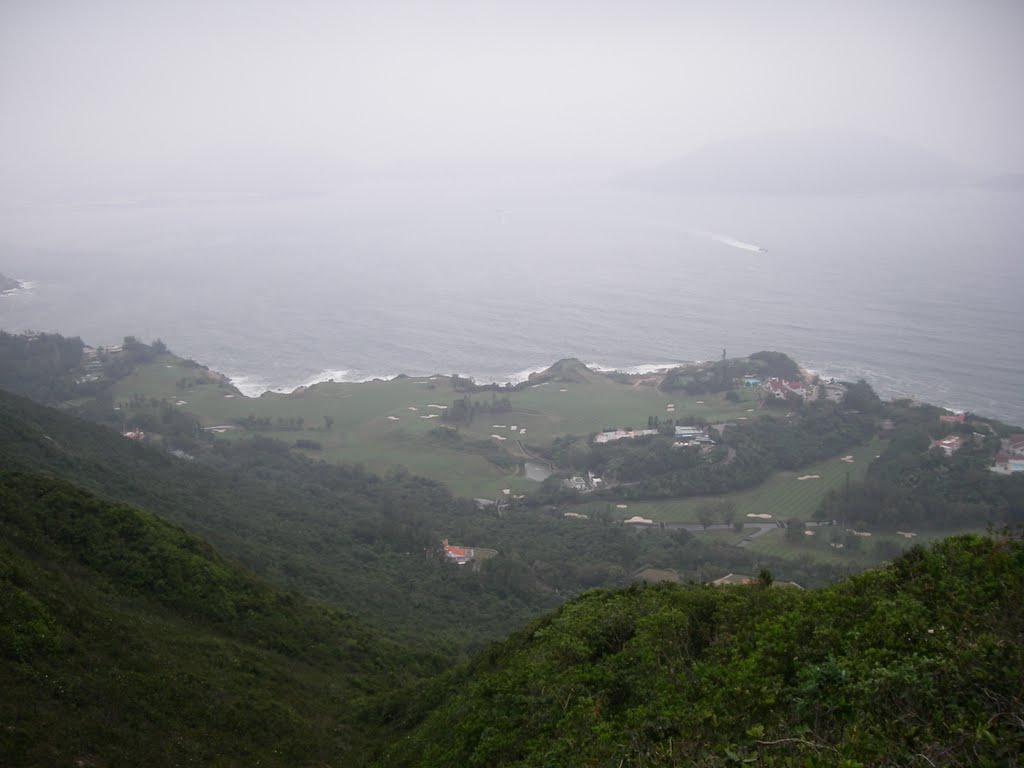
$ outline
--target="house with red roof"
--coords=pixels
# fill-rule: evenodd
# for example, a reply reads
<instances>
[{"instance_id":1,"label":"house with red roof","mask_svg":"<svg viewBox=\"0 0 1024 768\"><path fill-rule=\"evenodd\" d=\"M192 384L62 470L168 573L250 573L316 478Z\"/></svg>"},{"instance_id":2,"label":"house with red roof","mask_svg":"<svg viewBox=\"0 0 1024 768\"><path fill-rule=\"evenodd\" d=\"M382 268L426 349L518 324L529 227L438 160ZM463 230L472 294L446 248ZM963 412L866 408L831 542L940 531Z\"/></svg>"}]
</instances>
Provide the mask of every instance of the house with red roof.
<instances>
[{"instance_id":1,"label":"house with red roof","mask_svg":"<svg viewBox=\"0 0 1024 768\"><path fill-rule=\"evenodd\" d=\"M997 455L993 466L991 467L992 471L1002 474L1009 474L1019 472L1024 472L1024 435L1018 434L1002 440L1001 449Z\"/></svg>"},{"instance_id":2,"label":"house with red roof","mask_svg":"<svg viewBox=\"0 0 1024 768\"><path fill-rule=\"evenodd\" d=\"M768 396L780 399L785 399L789 395L794 395L802 399L812 398L813 392L807 389L804 382L800 380L795 380L789 381L777 378L772 378L765 382L763 388L767 391Z\"/></svg>"},{"instance_id":3,"label":"house with red roof","mask_svg":"<svg viewBox=\"0 0 1024 768\"><path fill-rule=\"evenodd\" d=\"M468 548L450 545L449 540L446 538L442 540L442 546L445 558L454 562L460 565L464 565L472 560L472 550Z\"/></svg>"},{"instance_id":4,"label":"house with red roof","mask_svg":"<svg viewBox=\"0 0 1024 768\"><path fill-rule=\"evenodd\" d=\"M961 448L962 442L962 438L959 436L953 436L937 440L932 440L930 444L930 448L934 448L938 447L942 449L948 457L949 456Z\"/></svg>"}]
</instances>

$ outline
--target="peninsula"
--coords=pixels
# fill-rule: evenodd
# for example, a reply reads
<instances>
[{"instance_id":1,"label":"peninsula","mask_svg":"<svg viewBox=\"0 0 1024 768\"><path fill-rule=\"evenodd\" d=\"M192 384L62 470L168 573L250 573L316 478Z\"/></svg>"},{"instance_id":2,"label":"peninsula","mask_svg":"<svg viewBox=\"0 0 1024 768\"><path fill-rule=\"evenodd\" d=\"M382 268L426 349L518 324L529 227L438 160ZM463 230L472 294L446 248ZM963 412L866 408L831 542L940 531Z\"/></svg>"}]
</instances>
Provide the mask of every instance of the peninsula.
<instances>
[{"instance_id":1,"label":"peninsula","mask_svg":"<svg viewBox=\"0 0 1024 768\"><path fill-rule=\"evenodd\" d=\"M20 282L1 273L0 274L0 294L11 292L21 289L23 286Z\"/></svg>"}]
</instances>

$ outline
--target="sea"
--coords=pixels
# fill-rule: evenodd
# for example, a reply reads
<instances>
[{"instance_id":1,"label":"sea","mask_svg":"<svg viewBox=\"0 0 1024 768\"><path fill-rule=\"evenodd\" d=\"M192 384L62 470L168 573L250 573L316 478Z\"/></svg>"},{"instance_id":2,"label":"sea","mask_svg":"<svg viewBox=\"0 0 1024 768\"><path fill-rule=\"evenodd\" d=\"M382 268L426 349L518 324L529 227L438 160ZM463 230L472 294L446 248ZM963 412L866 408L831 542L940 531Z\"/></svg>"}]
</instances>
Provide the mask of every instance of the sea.
<instances>
[{"instance_id":1,"label":"sea","mask_svg":"<svg viewBox=\"0 0 1024 768\"><path fill-rule=\"evenodd\" d=\"M516 382L562 358L573 357L598 368L638 371L765 350L785 351L810 371L845 380L867 379L884 397L909 397L1024 425L1024 197L1019 192L978 188L835 197L680 197L620 188L595 179L427 177L360 179L321 195L286 199L261 192L229 199L163 198L65 200L59 203L10 200L0 205L0 272L25 282L25 289L0 297L0 328L9 331L42 330L80 336L89 345L115 345L126 335L163 340L173 351L227 374L248 397L324 381L356 381L396 376L459 373L483 382Z\"/></svg>"}]
</instances>

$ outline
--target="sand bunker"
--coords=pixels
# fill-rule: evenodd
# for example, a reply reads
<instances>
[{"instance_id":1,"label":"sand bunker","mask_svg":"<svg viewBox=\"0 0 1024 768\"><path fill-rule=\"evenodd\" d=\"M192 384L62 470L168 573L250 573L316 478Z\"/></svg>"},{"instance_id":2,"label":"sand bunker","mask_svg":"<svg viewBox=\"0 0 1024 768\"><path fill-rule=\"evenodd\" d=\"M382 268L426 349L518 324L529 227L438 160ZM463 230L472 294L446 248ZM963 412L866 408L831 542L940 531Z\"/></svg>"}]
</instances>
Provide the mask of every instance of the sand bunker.
<instances>
[{"instance_id":1,"label":"sand bunker","mask_svg":"<svg viewBox=\"0 0 1024 768\"><path fill-rule=\"evenodd\" d=\"M505 488L507 489L502 489L502 493L505 495L509 495L511 493L511 489L509 489Z\"/></svg>"},{"instance_id":2,"label":"sand bunker","mask_svg":"<svg viewBox=\"0 0 1024 768\"><path fill-rule=\"evenodd\" d=\"M913 532L909 532L897 531L896 533L902 536L907 539L915 537L917 534Z\"/></svg>"},{"instance_id":3,"label":"sand bunker","mask_svg":"<svg viewBox=\"0 0 1024 768\"><path fill-rule=\"evenodd\" d=\"M563 389L559 389L559 392L566 392L569 390L565 388L561 388Z\"/></svg>"},{"instance_id":4,"label":"sand bunker","mask_svg":"<svg viewBox=\"0 0 1024 768\"><path fill-rule=\"evenodd\" d=\"M841 461L848 463L852 463L855 461L854 460L853 456L846 456L841 458Z\"/></svg>"},{"instance_id":5,"label":"sand bunker","mask_svg":"<svg viewBox=\"0 0 1024 768\"><path fill-rule=\"evenodd\" d=\"M504 441L508 438L496 434L492 434L491 437L497 440L502 441Z\"/></svg>"},{"instance_id":6,"label":"sand bunker","mask_svg":"<svg viewBox=\"0 0 1024 768\"><path fill-rule=\"evenodd\" d=\"M814 479L819 479L821 475L814 474L812 475L806 475L798 477L797 480L801 481L805 480Z\"/></svg>"},{"instance_id":7,"label":"sand bunker","mask_svg":"<svg viewBox=\"0 0 1024 768\"><path fill-rule=\"evenodd\" d=\"M496 424L492 425L492 428L497 429L502 429L506 428L506 425L503 425Z\"/></svg>"},{"instance_id":8,"label":"sand bunker","mask_svg":"<svg viewBox=\"0 0 1024 768\"><path fill-rule=\"evenodd\" d=\"M870 537L872 534L869 532L865 532L855 531L851 529L846 529L846 532L854 535L860 537Z\"/></svg>"},{"instance_id":9,"label":"sand bunker","mask_svg":"<svg viewBox=\"0 0 1024 768\"><path fill-rule=\"evenodd\" d=\"M418 411L418 408L416 407L411 406L407 408L409 409L407 410L414 411Z\"/></svg>"},{"instance_id":10,"label":"sand bunker","mask_svg":"<svg viewBox=\"0 0 1024 768\"><path fill-rule=\"evenodd\" d=\"M696 401L696 404L704 404L704 401Z\"/></svg>"},{"instance_id":11,"label":"sand bunker","mask_svg":"<svg viewBox=\"0 0 1024 768\"><path fill-rule=\"evenodd\" d=\"M512 425L508 428L512 431L516 431L518 430L518 426L516 425Z\"/></svg>"},{"instance_id":12,"label":"sand bunker","mask_svg":"<svg viewBox=\"0 0 1024 768\"><path fill-rule=\"evenodd\" d=\"M765 513L748 513L747 516L748 518L771 519L773 515Z\"/></svg>"},{"instance_id":13,"label":"sand bunker","mask_svg":"<svg viewBox=\"0 0 1024 768\"><path fill-rule=\"evenodd\" d=\"M628 505L624 504L618 504L617 503L616 508L621 509L627 509L628 507Z\"/></svg>"},{"instance_id":14,"label":"sand bunker","mask_svg":"<svg viewBox=\"0 0 1024 768\"><path fill-rule=\"evenodd\" d=\"M645 518L638 516L634 516L630 518L623 521L626 524L640 524L653 525L654 521L650 519Z\"/></svg>"},{"instance_id":15,"label":"sand bunker","mask_svg":"<svg viewBox=\"0 0 1024 768\"><path fill-rule=\"evenodd\" d=\"M233 398L236 396L232 394L227 394L223 396L227 399Z\"/></svg>"},{"instance_id":16,"label":"sand bunker","mask_svg":"<svg viewBox=\"0 0 1024 768\"><path fill-rule=\"evenodd\" d=\"M423 419L433 419L438 418L438 414L430 414L428 415L421 415L420 418Z\"/></svg>"},{"instance_id":17,"label":"sand bunker","mask_svg":"<svg viewBox=\"0 0 1024 768\"><path fill-rule=\"evenodd\" d=\"M589 515L585 514L573 512L563 512L563 517L582 519L589 519Z\"/></svg>"},{"instance_id":18,"label":"sand bunker","mask_svg":"<svg viewBox=\"0 0 1024 768\"><path fill-rule=\"evenodd\" d=\"M393 421L398 421L399 419L399 417L393 416L388 416L387 419Z\"/></svg>"},{"instance_id":19,"label":"sand bunker","mask_svg":"<svg viewBox=\"0 0 1024 768\"><path fill-rule=\"evenodd\" d=\"M427 408L432 408L436 409L443 410L447 409L448 406L444 405L434 404L428 404Z\"/></svg>"},{"instance_id":20,"label":"sand bunker","mask_svg":"<svg viewBox=\"0 0 1024 768\"><path fill-rule=\"evenodd\" d=\"M814 531L806 530L804 531L804 535L810 536L814 536L815 534L815 532Z\"/></svg>"},{"instance_id":21,"label":"sand bunker","mask_svg":"<svg viewBox=\"0 0 1024 768\"><path fill-rule=\"evenodd\" d=\"M188 402L183 400L179 400L174 403L178 406L186 405L187 403Z\"/></svg>"}]
</instances>

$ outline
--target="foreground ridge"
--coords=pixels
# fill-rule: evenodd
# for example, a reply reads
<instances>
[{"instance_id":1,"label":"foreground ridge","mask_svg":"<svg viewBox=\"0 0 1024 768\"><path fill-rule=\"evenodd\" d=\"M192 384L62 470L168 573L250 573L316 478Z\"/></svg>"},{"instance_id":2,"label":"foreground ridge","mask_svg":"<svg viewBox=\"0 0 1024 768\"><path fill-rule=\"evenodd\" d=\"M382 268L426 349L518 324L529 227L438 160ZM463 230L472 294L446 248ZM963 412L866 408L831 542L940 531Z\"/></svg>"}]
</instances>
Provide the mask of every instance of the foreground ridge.
<instances>
[{"instance_id":1,"label":"foreground ridge","mask_svg":"<svg viewBox=\"0 0 1024 768\"><path fill-rule=\"evenodd\" d=\"M767 573L757 585L727 588L663 585L589 592L483 654L436 693L435 707L409 716L419 724L382 757L379 765L769 765L1016 765L1024 749L1024 550L1021 541L968 536L944 540L930 549L914 548L888 567L866 572L819 591L765 589Z\"/></svg>"}]
</instances>

